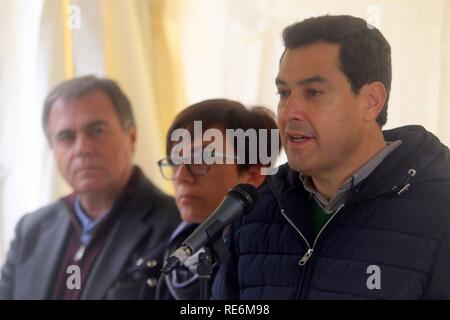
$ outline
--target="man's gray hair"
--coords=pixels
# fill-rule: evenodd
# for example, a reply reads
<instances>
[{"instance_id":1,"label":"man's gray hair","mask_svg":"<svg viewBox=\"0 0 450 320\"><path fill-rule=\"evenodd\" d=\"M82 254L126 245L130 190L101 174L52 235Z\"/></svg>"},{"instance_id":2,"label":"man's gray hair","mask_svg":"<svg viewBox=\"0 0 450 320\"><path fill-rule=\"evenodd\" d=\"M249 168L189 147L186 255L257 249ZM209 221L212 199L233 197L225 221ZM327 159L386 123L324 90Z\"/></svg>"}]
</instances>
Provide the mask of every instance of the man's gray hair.
<instances>
[{"instance_id":1,"label":"man's gray hair","mask_svg":"<svg viewBox=\"0 0 450 320\"><path fill-rule=\"evenodd\" d=\"M44 104L42 123L45 134L49 142L51 141L48 123L51 110L56 100L61 99L66 104L71 102L89 93L96 91L100 91L104 93L110 98L117 113L122 126L125 131L135 126L135 121L130 102L126 96L115 81L104 78L98 78L92 75L85 76L74 78L63 82L56 86L46 97Z\"/></svg>"}]
</instances>

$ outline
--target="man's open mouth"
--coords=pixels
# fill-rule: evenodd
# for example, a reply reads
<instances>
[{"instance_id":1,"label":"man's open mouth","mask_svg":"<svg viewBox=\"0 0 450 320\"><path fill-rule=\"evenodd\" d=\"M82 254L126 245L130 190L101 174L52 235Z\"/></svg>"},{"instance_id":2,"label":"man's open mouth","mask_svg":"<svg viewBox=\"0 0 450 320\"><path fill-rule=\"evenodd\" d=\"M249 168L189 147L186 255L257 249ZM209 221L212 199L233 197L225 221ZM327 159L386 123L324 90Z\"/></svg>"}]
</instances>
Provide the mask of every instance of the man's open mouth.
<instances>
[{"instance_id":1,"label":"man's open mouth","mask_svg":"<svg viewBox=\"0 0 450 320\"><path fill-rule=\"evenodd\" d=\"M288 135L290 141L297 142L305 142L310 140L314 138L313 137L305 135L299 134L297 135L291 134Z\"/></svg>"}]
</instances>

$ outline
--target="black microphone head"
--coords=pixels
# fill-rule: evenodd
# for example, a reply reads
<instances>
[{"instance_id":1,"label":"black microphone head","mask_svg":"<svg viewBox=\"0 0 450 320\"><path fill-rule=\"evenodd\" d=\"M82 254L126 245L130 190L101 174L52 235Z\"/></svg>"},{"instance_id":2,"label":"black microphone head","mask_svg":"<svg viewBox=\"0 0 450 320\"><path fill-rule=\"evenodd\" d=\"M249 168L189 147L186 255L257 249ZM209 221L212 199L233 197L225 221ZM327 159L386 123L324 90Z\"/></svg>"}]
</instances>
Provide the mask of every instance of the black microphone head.
<instances>
[{"instance_id":1,"label":"black microphone head","mask_svg":"<svg viewBox=\"0 0 450 320\"><path fill-rule=\"evenodd\" d=\"M253 185L249 184L238 184L232 189L228 192L228 195L233 197L239 200L243 203L244 211L245 213L251 210L255 205L258 198L258 194L257 190Z\"/></svg>"},{"instance_id":2,"label":"black microphone head","mask_svg":"<svg viewBox=\"0 0 450 320\"><path fill-rule=\"evenodd\" d=\"M199 226L193 232L181 245L188 247L192 253L196 252L204 245L209 242L217 236L217 234L222 235L222 231L225 226L231 223L242 215L247 213L254 207L258 195L257 190L255 187L249 184L239 184L229 191L223 200L211 215ZM179 251L185 256L177 260L181 260L189 256L185 254L186 250Z\"/></svg>"}]
</instances>

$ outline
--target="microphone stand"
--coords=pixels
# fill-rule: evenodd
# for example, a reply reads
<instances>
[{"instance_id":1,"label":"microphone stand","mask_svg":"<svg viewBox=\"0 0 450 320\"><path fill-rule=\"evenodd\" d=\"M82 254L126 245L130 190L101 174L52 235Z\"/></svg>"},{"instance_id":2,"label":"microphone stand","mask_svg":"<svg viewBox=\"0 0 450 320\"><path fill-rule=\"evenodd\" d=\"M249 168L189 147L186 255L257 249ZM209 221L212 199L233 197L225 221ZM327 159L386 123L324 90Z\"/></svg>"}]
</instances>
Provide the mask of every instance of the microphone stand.
<instances>
[{"instance_id":1,"label":"microphone stand","mask_svg":"<svg viewBox=\"0 0 450 320\"><path fill-rule=\"evenodd\" d=\"M209 247L205 247L205 252L199 253L199 261L197 267L197 273L199 278L200 292L200 297L199 295L200 300L205 300L209 299L210 291L210 283L214 268L214 264L215 264L213 255Z\"/></svg>"},{"instance_id":2,"label":"microphone stand","mask_svg":"<svg viewBox=\"0 0 450 320\"><path fill-rule=\"evenodd\" d=\"M204 247L205 251L199 254L199 261L197 267L197 273L199 277L200 291L200 300L209 300L211 287L211 279L214 272L214 267L218 264L225 262L231 255L229 250L223 239L222 232L224 225L218 221L206 230L210 240Z\"/></svg>"}]
</instances>

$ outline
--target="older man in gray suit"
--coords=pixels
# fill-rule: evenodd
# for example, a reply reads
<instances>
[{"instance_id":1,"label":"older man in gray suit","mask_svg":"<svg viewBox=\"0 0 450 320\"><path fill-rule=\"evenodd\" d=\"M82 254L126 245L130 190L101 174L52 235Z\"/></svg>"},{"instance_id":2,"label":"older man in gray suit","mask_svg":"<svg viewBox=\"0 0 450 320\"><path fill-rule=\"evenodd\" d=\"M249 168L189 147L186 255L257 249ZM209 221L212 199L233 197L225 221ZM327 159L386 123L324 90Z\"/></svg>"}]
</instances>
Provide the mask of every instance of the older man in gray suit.
<instances>
[{"instance_id":1,"label":"older man in gray suit","mask_svg":"<svg viewBox=\"0 0 450 320\"><path fill-rule=\"evenodd\" d=\"M179 222L178 214L173 199L159 191L132 162L136 139L136 128L130 102L114 81L87 76L66 81L57 86L47 97L44 105L43 126L61 173L73 189L72 194L23 217L16 226L16 234L1 272L0 299L125 299L152 298L161 262L161 254L165 241ZM151 257L144 262L141 256Z\"/></svg>"}]
</instances>

